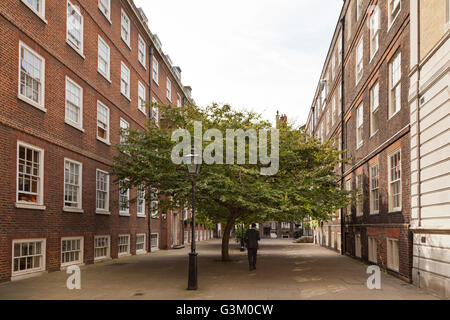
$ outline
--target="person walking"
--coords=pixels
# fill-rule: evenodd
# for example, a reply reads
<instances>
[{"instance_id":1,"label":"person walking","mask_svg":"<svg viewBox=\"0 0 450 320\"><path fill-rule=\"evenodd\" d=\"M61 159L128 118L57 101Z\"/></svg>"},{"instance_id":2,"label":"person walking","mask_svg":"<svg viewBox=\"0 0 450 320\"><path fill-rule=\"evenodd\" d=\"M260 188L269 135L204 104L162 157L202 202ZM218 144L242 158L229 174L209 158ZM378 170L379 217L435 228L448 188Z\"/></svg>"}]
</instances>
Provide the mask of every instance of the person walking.
<instances>
[{"instance_id":1,"label":"person walking","mask_svg":"<svg viewBox=\"0 0 450 320\"><path fill-rule=\"evenodd\" d=\"M253 223L250 230L249 228L246 233L244 238L248 252L249 270L251 271L256 269L257 254L258 246L258 242L260 238L259 232L255 229L257 224Z\"/></svg>"}]
</instances>

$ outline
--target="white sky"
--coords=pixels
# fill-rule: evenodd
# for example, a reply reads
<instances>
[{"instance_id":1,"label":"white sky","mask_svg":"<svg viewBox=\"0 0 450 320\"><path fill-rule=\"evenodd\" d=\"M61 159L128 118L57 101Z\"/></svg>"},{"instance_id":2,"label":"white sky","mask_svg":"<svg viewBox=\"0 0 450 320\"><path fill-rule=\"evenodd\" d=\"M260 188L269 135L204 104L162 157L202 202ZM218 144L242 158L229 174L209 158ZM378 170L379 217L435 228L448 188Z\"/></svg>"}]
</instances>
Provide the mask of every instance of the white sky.
<instances>
[{"instance_id":1,"label":"white sky","mask_svg":"<svg viewBox=\"0 0 450 320\"><path fill-rule=\"evenodd\" d=\"M237 108L246 108L263 114L264 118L273 122L277 110L288 115L288 120L300 125L305 123L321 71L343 2L341 0L164 0L134 0L137 7L142 7L149 20L149 29L161 39L163 51L170 56L174 64L181 67L183 84L193 87L193 97L199 105L206 105L213 102L228 103Z\"/></svg>"}]
</instances>

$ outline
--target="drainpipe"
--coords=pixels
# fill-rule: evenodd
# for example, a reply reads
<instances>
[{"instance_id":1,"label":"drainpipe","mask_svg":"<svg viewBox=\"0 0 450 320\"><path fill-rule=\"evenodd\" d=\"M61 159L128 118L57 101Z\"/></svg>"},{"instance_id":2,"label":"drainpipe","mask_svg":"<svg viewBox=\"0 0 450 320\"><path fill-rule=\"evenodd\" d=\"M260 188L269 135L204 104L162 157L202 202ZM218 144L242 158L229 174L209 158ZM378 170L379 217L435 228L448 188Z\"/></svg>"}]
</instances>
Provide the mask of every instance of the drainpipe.
<instances>
[{"instance_id":1,"label":"drainpipe","mask_svg":"<svg viewBox=\"0 0 450 320\"><path fill-rule=\"evenodd\" d=\"M417 181L418 199L418 226L420 227L422 226L421 215L421 163L420 140L420 81L421 71L420 60L421 62L420 55L420 1L417 1L417 57L418 61L417 72L417 82L416 86L417 90L417 106L416 110L417 114L417 151L418 173Z\"/></svg>"},{"instance_id":2,"label":"drainpipe","mask_svg":"<svg viewBox=\"0 0 450 320\"><path fill-rule=\"evenodd\" d=\"M152 78L152 70L153 52L153 48L151 45L149 48L149 97L149 101L151 101L152 89L151 90ZM151 201L149 201L148 210L148 215L147 219L148 225L148 252L151 252L151 218L152 214L151 209ZM148 113L148 118L150 122L151 116L151 112L149 108ZM150 193L151 195L151 191L147 191Z\"/></svg>"},{"instance_id":3,"label":"drainpipe","mask_svg":"<svg viewBox=\"0 0 450 320\"><path fill-rule=\"evenodd\" d=\"M342 47L341 54L341 151L345 150L344 149L344 90L344 62L345 56L344 52L345 46L345 14L341 20L341 49ZM345 227L344 229L345 218L343 209L342 207L340 211L341 221L341 255L345 255L345 249L346 245L345 240ZM342 162L341 167L341 189L345 188L344 187L344 165Z\"/></svg>"}]
</instances>

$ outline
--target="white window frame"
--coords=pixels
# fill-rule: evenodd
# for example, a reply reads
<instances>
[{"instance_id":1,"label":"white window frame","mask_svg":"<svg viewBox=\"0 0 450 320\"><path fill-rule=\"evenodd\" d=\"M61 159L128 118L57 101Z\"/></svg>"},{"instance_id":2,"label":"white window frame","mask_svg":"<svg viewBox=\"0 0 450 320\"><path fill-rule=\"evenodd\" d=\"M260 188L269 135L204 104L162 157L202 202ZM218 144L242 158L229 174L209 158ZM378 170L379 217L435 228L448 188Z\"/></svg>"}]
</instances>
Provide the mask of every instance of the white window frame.
<instances>
[{"instance_id":1,"label":"white window frame","mask_svg":"<svg viewBox=\"0 0 450 320\"><path fill-rule=\"evenodd\" d=\"M399 270L399 240L397 239L387 237L386 241L387 249L387 268L394 271L398 272ZM395 245L396 248L394 248L394 243Z\"/></svg>"},{"instance_id":2,"label":"white window frame","mask_svg":"<svg viewBox=\"0 0 450 320\"><path fill-rule=\"evenodd\" d=\"M108 172L98 169L96 169L96 214L103 214L108 215L110 214L109 207L110 188L109 179L110 181L109 176L110 177ZM98 173L100 173L106 175L106 190L107 191L98 189ZM105 196L105 208L99 208L98 205L98 192L102 192L106 193Z\"/></svg>"},{"instance_id":3,"label":"white window frame","mask_svg":"<svg viewBox=\"0 0 450 320\"><path fill-rule=\"evenodd\" d=\"M121 8L121 37L122 39L125 43L131 50L131 44L130 46L131 38L131 21L129 17L123 8ZM128 34L128 39L126 39L125 40L123 31L124 27L124 16L128 21L128 26L126 31Z\"/></svg>"},{"instance_id":4,"label":"white window frame","mask_svg":"<svg viewBox=\"0 0 450 320\"><path fill-rule=\"evenodd\" d=\"M82 163L79 162L68 158L64 158L64 175L63 200L63 211L83 213L82 206L82 188L83 182L82 184L83 178L82 180L83 172L83 167ZM79 200L76 207L68 206L66 206L66 201L65 197L66 193L66 182L65 177L66 163L71 163L79 166L79 176L78 191L78 195L77 195Z\"/></svg>"},{"instance_id":5,"label":"white window frame","mask_svg":"<svg viewBox=\"0 0 450 320\"><path fill-rule=\"evenodd\" d=\"M120 86L120 90L121 94L127 98L128 100L132 100L130 98L130 92L131 78L131 74L130 70L122 60L121 65L121 73L120 82L121 80ZM127 91L125 92L123 92L122 83L123 80L124 81L123 72L125 68L125 70L127 75L128 81L126 82L127 86Z\"/></svg>"},{"instance_id":6,"label":"white window frame","mask_svg":"<svg viewBox=\"0 0 450 320\"><path fill-rule=\"evenodd\" d=\"M98 7L99 9L102 13L107 19L111 24L111 0L104 0L107 4L107 8L106 9L103 3L103 0L102 0L98 0ZM108 12L105 12L105 8L106 10Z\"/></svg>"},{"instance_id":7,"label":"white window frame","mask_svg":"<svg viewBox=\"0 0 450 320\"><path fill-rule=\"evenodd\" d=\"M121 189L120 185L122 182L121 180L119 183L119 215L124 216L130 216L129 206L130 196L130 189L128 188L126 192L127 202L127 206L126 210L121 210L121 198L120 200L121 194Z\"/></svg>"},{"instance_id":8,"label":"white window frame","mask_svg":"<svg viewBox=\"0 0 450 320\"><path fill-rule=\"evenodd\" d=\"M172 83L168 76L166 80L166 97L171 103L172 99Z\"/></svg>"},{"instance_id":9,"label":"white window frame","mask_svg":"<svg viewBox=\"0 0 450 320\"><path fill-rule=\"evenodd\" d=\"M336 121L336 100L334 95L331 100L331 114L332 112L331 119L331 126L333 127Z\"/></svg>"},{"instance_id":10,"label":"white window frame","mask_svg":"<svg viewBox=\"0 0 450 320\"><path fill-rule=\"evenodd\" d=\"M98 59L97 64L97 68L98 72L110 82L111 82L110 77L110 47L103 39L99 34L98 37L98 53L97 57ZM106 47L107 51L107 58L106 62L107 66L107 70L105 74L100 68L100 57L101 59L100 50L100 43L101 43Z\"/></svg>"},{"instance_id":11,"label":"white window frame","mask_svg":"<svg viewBox=\"0 0 450 320\"><path fill-rule=\"evenodd\" d=\"M117 240L117 247L118 257L129 256L131 251L130 252L131 235L129 234L119 234ZM127 237L128 239L127 247L127 251L125 252L120 252L120 246L124 246L126 244L120 244L120 238L122 238L123 237Z\"/></svg>"},{"instance_id":12,"label":"white window frame","mask_svg":"<svg viewBox=\"0 0 450 320\"><path fill-rule=\"evenodd\" d=\"M401 91L402 71L401 69L402 65L401 52L398 52L392 59L389 63L389 100L388 119L390 119L400 112L401 108L402 99L401 98ZM399 77L398 81L394 83L394 64L398 58L399 60L398 64L399 70ZM395 92L395 110L393 109L394 105L393 101L394 97Z\"/></svg>"},{"instance_id":13,"label":"white window frame","mask_svg":"<svg viewBox=\"0 0 450 320\"><path fill-rule=\"evenodd\" d=\"M124 129L125 130L130 129L130 125L129 122L128 122L121 117L120 116L119 127L120 125L120 130ZM120 142L121 144L126 142L127 137L120 133Z\"/></svg>"},{"instance_id":14,"label":"white window frame","mask_svg":"<svg viewBox=\"0 0 450 320\"><path fill-rule=\"evenodd\" d=\"M154 121L156 126L159 127L159 108L157 107L152 107L151 110L151 116ZM152 101L152 103L157 103L157 101L153 96Z\"/></svg>"},{"instance_id":15,"label":"white window frame","mask_svg":"<svg viewBox=\"0 0 450 320\"><path fill-rule=\"evenodd\" d=\"M22 2L23 3L31 10L43 21L47 24L48 24L48 22L45 17L45 0L40 0L40 2L38 10L37 10L30 4L29 4L27 0L21 0Z\"/></svg>"},{"instance_id":16,"label":"white window frame","mask_svg":"<svg viewBox=\"0 0 450 320\"><path fill-rule=\"evenodd\" d=\"M152 71L152 78L154 82L158 85L159 85L159 63L155 56L154 58L153 56Z\"/></svg>"},{"instance_id":17,"label":"white window frame","mask_svg":"<svg viewBox=\"0 0 450 320\"><path fill-rule=\"evenodd\" d=\"M146 69L146 43L143 39L139 33L138 38L138 59L142 66ZM142 52L141 47L143 44L143 50ZM141 58L142 55L142 60Z\"/></svg>"},{"instance_id":18,"label":"white window frame","mask_svg":"<svg viewBox=\"0 0 450 320\"><path fill-rule=\"evenodd\" d=\"M370 90L370 135L371 137L375 135L379 130L379 109L380 111L379 104L379 82L377 81L372 87ZM376 130L374 130L375 125L376 123Z\"/></svg>"},{"instance_id":19,"label":"white window frame","mask_svg":"<svg viewBox=\"0 0 450 320\"><path fill-rule=\"evenodd\" d=\"M364 43L362 35L356 47L356 73L355 78L356 76L356 84L358 84L361 79L362 79L364 71Z\"/></svg>"},{"instance_id":20,"label":"white window frame","mask_svg":"<svg viewBox=\"0 0 450 320\"><path fill-rule=\"evenodd\" d=\"M370 17L369 23L369 27L370 31L369 30L370 40L370 60L373 60L372 59L378 51L379 47L379 43L380 23L380 11L378 6L374 6L374 8ZM376 44L376 46L373 45Z\"/></svg>"},{"instance_id":21,"label":"white window frame","mask_svg":"<svg viewBox=\"0 0 450 320\"><path fill-rule=\"evenodd\" d=\"M364 114L363 103L361 103L356 110L356 148L358 149L362 147L364 143L363 135L364 121Z\"/></svg>"},{"instance_id":22,"label":"white window frame","mask_svg":"<svg viewBox=\"0 0 450 320\"><path fill-rule=\"evenodd\" d=\"M356 217L363 216L364 203L363 200L363 174L362 172L356 175L356 185L357 195L356 212Z\"/></svg>"},{"instance_id":23,"label":"white window frame","mask_svg":"<svg viewBox=\"0 0 450 320\"><path fill-rule=\"evenodd\" d=\"M139 80L138 83L138 110L142 112L142 113L146 115L146 88ZM142 91L143 95L142 97L141 93Z\"/></svg>"},{"instance_id":24,"label":"white window frame","mask_svg":"<svg viewBox=\"0 0 450 320\"><path fill-rule=\"evenodd\" d=\"M69 0L67 0L66 15L66 43L68 43L77 53L81 55L83 59L85 58L83 54L84 48L84 19L83 15L82 15L79 7L75 5ZM69 35L69 22L68 18L69 4L80 17L81 18L80 27L80 42L79 49L76 44L71 41Z\"/></svg>"},{"instance_id":25,"label":"white window frame","mask_svg":"<svg viewBox=\"0 0 450 320\"><path fill-rule=\"evenodd\" d=\"M38 54L22 41L19 41L19 52L18 75L18 98L44 112L48 112L45 108L45 59ZM22 94L20 89L21 87L21 63L23 58L22 55L22 48L27 51L41 61L40 78L40 101L36 102L33 100Z\"/></svg>"},{"instance_id":26,"label":"white window frame","mask_svg":"<svg viewBox=\"0 0 450 320\"><path fill-rule=\"evenodd\" d=\"M136 254L143 254L147 253L146 246L147 248L146 233L139 233L141 234L136 234ZM143 244L144 248L142 249L137 249L138 245L138 237L142 237L142 236L144 237ZM141 244L140 242L139 244Z\"/></svg>"},{"instance_id":27,"label":"white window frame","mask_svg":"<svg viewBox=\"0 0 450 320\"><path fill-rule=\"evenodd\" d=\"M110 109L104 104L100 101L98 99L97 104L97 131L96 129L97 138L98 140L107 144L108 145L110 145ZM107 126L106 135L107 135L106 139L103 138L98 135L98 127L99 129L98 123L99 119L98 118L98 111L99 107L105 108L107 111Z\"/></svg>"},{"instance_id":28,"label":"white window frame","mask_svg":"<svg viewBox=\"0 0 450 320\"><path fill-rule=\"evenodd\" d=\"M369 184L370 192L369 196L370 206L370 214L378 214L379 212L380 189L379 170L379 163L374 163L376 164L372 164L369 168ZM378 208L376 210L375 205L375 199L373 194L376 190L377 195L377 199L376 200ZM376 177L374 176L373 171L374 168L376 168ZM376 187L375 185L374 181L375 183L376 181Z\"/></svg>"},{"instance_id":29,"label":"white window frame","mask_svg":"<svg viewBox=\"0 0 450 320\"><path fill-rule=\"evenodd\" d=\"M45 207L43 206L44 198L44 154L44 150L40 148L34 146L23 142L18 140L17 145L17 151L16 166L17 164L16 173L17 171L16 178L16 207L22 207L30 209L36 209L45 210ZM19 162L20 148L21 146L35 151L39 152L39 180L37 198L37 203L25 201L19 200Z\"/></svg>"},{"instance_id":30,"label":"white window frame","mask_svg":"<svg viewBox=\"0 0 450 320\"><path fill-rule=\"evenodd\" d=\"M151 214L152 218L154 218L158 217L159 213L159 192L157 189L153 188L151 190ZM156 211L155 208L155 204L156 206ZM154 198L155 196L155 200Z\"/></svg>"},{"instance_id":31,"label":"white window frame","mask_svg":"<svg viewBox=\"0 0 450 320\"><path fill-rule=\"evenodd\" d=\"M401 148L399 148L394 151L388 154L388 202L389 212L397 212L402 210L402 167L401 163L402 159ZM399 154L399 160L398 165L400 173L400 178L394 181L392 181L392 175L391 158L396 155ZM396 207L394 207L393 200L393 196L391 188L392 184L399 182L399 199L400 205Z\"/></svg>"},{"instance_id":32,"label":"white window frame","mask_svg":"<svg viewBox=\"0 0 450 320\"><path fill-rule=\"evenodd\" d=\"M151 233L151 251L154 251L159 250L159 233ZM156 246L153 245L153 239L156 239ZM156 235L156 238L152 237L155 235Z\"/></svg>"},{"instance_id":33,"label":"white window frame","mask_svg":"<svg viewBox=\"0 0 450 320\"><path fill-rule=\"evenodd\" d=\"M445 29L447 32L450 28L450 0L446 0L446 25Z\"/></svg>"},{"instance_id":34,"label":"white window frame","mask_svg":"<svg viewBox=\"0 0 450 320\"><path fill-rule=\"evenodd\" d=\"M376 237L370 236L368 236L368 261L376 264L378 261L378 248L377 241Z\"/></svg>"},{"instance_id":35,"label":"white window frame","mask_svg":"<svg viewBox=\"0 0 450 320\"><path fill-rule=\"evenodd\" d=\"M11 270L11 274L12 278L19 276L25 275L29 274L42 272L46 270L46 239L44 238L38 238L34 239L32 238L30 239L14 239L12 242ZM40 256L42 256L41 261L41 266L38 268L28 269L20 271L14 271L14 262L15 258L14 253L14 247L16 243L29 243L32 242L41 242L41 252ZM27 256L20 256L23 257L29 257ZM32 256L36 256L38 255L34 255Z\"/></svg>"},{"instance_id":36,"label":"white window frame","mask_svg":"<svg viewBox=\"0 0 450 320\"><path fill-rule=\"evenodd\" d=\"M84 261L84 237L62 237L60 243L60 258L61 266L62 268L73 265L82 265ZM63 257L62 245L63 241L71 241L74 240L80 240L79 259L75 261L63 263L63 260L62 255ZM74 251L72 250L73 251L68 251L70 252Z\"/></svg>"},{"instance_id":37,"label":"white window frame","mask_svg":"<svg viewBox=\"0 0 450 320\"><path fill-rule=\"evenodd\" d=\"M137 216L140 217L146 217L146 198L145 200L146 191L145 186L142 186L142 185L137 188ZM139 208L139 203L142 202L142 208L143 212L141 211L140 213ZM141 194L143 191L143 198L141 198Z\"/></svg>"},{"instance_id":38,"label":"white window frame","mask_svg":"<svg viewBox=\"0 0 450 320\"><path fill-rule=\"evenodd\" d=\"M108 235L98 235L94 237L94 262L102 261L103 260L110 259L111 257L111 237ZM102 249L106 247L95 247L96 240L102 238L103 238L107 240L106 255L97 257L95 255L96 249Z\"/></svg>"},{"instance_id":39,"label":"white window frame","mask_svg":"<svg viewBox=\"0 0 450 320\"><path fill-rule=\"evenodd\" d=\"M346 182L345 187L346 185L346 191L351 191L352 189L352 181L351 179L352 178L346 180ZM346 215L349 216L352 214L352 204L351 202L347 205L346 210Z\"/></svg>"},{"instance_id":40,"label":"white window frame","mask_svg":"<svg viewBox=\"0 0 450 320\"><path fill-rule=\"evenodd\" d=\"M177 95L177 107L180 108L182 107L182 98L180 94L178 92Z\"/></svg>"},{"instance_id":41,"label":"white window frame","mask_svg":"<svg viewBox=\"0 0 450 320\"><path fill-rule=\"evenodd\" d=\"M84 132L83 125L83 88L70 78L66 75L65 106L65 123L72 126L81 131ZM79 121L78 123L73 121L74 120L69 119L67 110L68 108L67 104L68 102L68 96L67 91L68 87L68 83L69 83L78 89L80 93L79 102L80 100L80 104L81 105L75 106L79 108Z\"/></svg>"},{"instance_id":42,"label":"white window frame","mask_svg":"<svg viewBox=\"0 0 450 320\"><path fill-rule=\"evenodd\" d=\"M392 26L399 15L402 9L402 8L401 4L402 0L388 0L388 32ZM391 13L393 8L391 7L393 3L393 2L397 2L398 1L399 8L397 13L393 18Z\"/></svg>"}]
</instances>

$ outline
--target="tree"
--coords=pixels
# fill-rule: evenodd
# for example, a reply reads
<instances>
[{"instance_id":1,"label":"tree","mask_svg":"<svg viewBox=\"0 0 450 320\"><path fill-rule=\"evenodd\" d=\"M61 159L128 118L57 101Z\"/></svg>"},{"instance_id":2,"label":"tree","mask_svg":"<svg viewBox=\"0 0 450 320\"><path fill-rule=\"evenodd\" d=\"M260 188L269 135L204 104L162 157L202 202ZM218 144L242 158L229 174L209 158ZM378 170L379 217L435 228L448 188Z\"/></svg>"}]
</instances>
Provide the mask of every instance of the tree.
<instances>
[{"instance_id":1,"label":"tree","mask_svg":"<svg viewBox=\"0 0 450 320\"><path fill-rule=\"evenodd\" d=\"M279 159L279 171L274 175L261 175L261 169L268 166L248 161L255 151L252 147L250 135L244 138L244 147L241 151L245 156L245 163L237 164L238 151L233 153L234 164L203 164L201 173L197 179L197 211L201 220L224 224L222 243L222 260L229 260L229 240L232 227L237 223L246 223L285 219L299 221L308 216L321 220L329 220L329 213L345 205L348 200L348 193L340 189L338 183L339 177L333 172L339 161L339 155L331 144L321 144L316 139L311 139L301 131L288 125L281 125L280 130ZM179 128L185 128L194 137L195 121L201 121L204 130L215 129L225 137L228 129L259 130L268 130L272 127L267 121L263 121L260 114L243 110L235 110L231 106L214 104L207 107L187 106L183 108L175 108L168 106L158 106L164 119L161 128L156 128L150 121L144 130L123 130L128 139L117 147L120 152L114 160L112 174L119 180L124 181L125 187L144 186L148 188L158 188L160 197L159 207L162 211L176 208L190 206L191 197L190 182L186 168L182 165L174 165L171 156L172 151L179 141L172 141L172 133ZM221 145L224 151L227 145L216 137L206 137L202 143L202 151L216 157L219 150L211 147ZM239 143L237 139L232 139L235 151ZM261 152L261 144L256 150ZM275 139L271 134L268 139Z\"/></svg>"}]
</instances>

